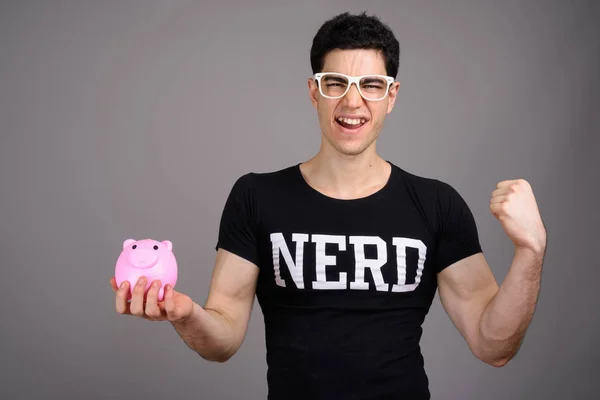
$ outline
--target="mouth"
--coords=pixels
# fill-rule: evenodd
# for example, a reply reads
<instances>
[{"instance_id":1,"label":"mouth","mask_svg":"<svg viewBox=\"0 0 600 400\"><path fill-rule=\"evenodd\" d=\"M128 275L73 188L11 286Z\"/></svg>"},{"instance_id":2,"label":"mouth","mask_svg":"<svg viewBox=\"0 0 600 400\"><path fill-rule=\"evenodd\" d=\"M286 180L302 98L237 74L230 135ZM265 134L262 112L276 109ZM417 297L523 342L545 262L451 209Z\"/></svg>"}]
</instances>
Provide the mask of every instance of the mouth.
<instances>
[{"instance_id":1,"label":"mouth","mask_svg":"<svg viewBox=\"0 0 600 400\"><path fill-rule=\"evenodd\" d=\"M335 118L336 123L345 129L353 131L357 130L367 123L368 119L364 117L351 117L339 116Z\"/></svg>"}]
</instances>

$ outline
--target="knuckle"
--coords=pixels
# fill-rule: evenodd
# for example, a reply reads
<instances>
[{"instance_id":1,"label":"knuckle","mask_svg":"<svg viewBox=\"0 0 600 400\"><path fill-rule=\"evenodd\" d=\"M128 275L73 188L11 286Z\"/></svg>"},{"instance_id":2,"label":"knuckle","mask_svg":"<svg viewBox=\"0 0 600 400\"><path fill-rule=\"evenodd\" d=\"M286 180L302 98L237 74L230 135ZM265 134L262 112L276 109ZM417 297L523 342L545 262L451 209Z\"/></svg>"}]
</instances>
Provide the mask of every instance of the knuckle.
<instances>
[{"instance_id":1,"label":"knuckle","mask_svg":"<svg viewBox=\"0 0 600 400\"><path fill-rule=\"evenodd\" d=\"M160 310L156 307L148 307L146 311L146 314L150 317L154 318L158 318L160 315Z\"/></svg>"},{"instance_id":2,"label":"knuckle","mask_svg":"<svg viewBox=\"0 0 600 400\"><path fill-rule=\"evenodd\" d=\"M136 285L133 291L135 295L136 294L143 294L145 290L143 289L145 289L144 285Z\"/></svg>"},{"instance_id":3,"label":"knuckle","mask_svg":"<svg viewBox=\"0 0 600 400\"><path fill-rule=\"evenodd\" d=\"M155 297L158 292L160 287L160 283L159 283L155 281L150 287L149 292L152 293Z\"/></svg>"},{"instance_id":4,"label":"knuckle","mask_svg":"<svg viewBox=\"0 0 600 400\"><path fill-rule=\"evenodd\" d=\"M137 280L136 285L136 286L141 287L143 287L146 283L147 282L145 277L141 277Z\"/></svg>"},{"instance_id":5,"label":"knuckle","mask_svg":"<svg viewBox=\"0 0 600 400\"><path fill-rule=\"evenodd\" d=\"M528 182L527 181L523 179L519 179L516 186L517 186L517 189L522 190L527 189L530 187Z\"/></svg>"},{"instance_id":6,"label":"knuckle","mask_svg":"<svg viewBox=\"0 0 600 400\"><path fill-rule=\"evenodd\" d=\"M132 305L131 308L131 313L136 316L140 317L143 316L143 310L141 307L136 305Z\"/></svg>"},{"instance_id":7,"label":"knuckle","mask_svg":"<svg viewBox=\"0 0 600 400\"><path fill-rule=\"evenodd\" d=\"M165 308L165 310L171 317L176 316L177 312L176 313L176 308L172 305L167 305Z\"/></svg>"}]
</instances>

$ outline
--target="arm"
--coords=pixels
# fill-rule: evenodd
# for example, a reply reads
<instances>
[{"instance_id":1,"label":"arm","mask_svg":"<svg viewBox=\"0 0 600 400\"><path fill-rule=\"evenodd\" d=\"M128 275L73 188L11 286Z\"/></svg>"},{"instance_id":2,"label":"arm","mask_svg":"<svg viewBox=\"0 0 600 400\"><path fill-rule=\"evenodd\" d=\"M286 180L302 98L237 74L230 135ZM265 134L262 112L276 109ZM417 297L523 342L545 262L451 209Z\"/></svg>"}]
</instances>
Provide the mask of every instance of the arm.
<instances>
[{"instance_id":1,"label":"arm","mask_svg":"<svg viewBox=\"0 0 600 400\"><path fill-rule=\"evenodd\" d=\"M224 362L231 358L239 349L245 337L254 300L258 271L258 267L242 258L220 248L217 253L216 262L207 300L204 308L194 302L192 314L182 321L172 322L174 328L187 345L202 357L211 361Z\"/></svg>"},{"instance_id":2,"label":"arm","mask_svg":"<svg viewBox=\"0 0 600 400\"><path fill-rule=\"evenodd\" d=\"M257 200L251 174L247 174L236 182L229 195L221 219L216 259L207 300L203 308L188 296L177 291L168 283L164 288L164 300L158 301L158 293L162 282L152 282L145 295L146 277L141 277L132 289L131 301L128 303L129 283L126 281L117 289L115 277L111 277L111 285L116 294L116 308L118 313L133 315L153 321L170 321L176 331L186 344L206 360L224 362L231 358L239 349L245 336L254 300L259 271L256 253ZM223 248L235 249L230 252Z\"/></svg>"},{"instance_id":3,"label":"arm","mask_svg":"<svg viewBox=\"0 0 600 400\"><path fill-rule=\"evenodd\" d=\"M540 288L541 261L530 252L517 249L508 274L499 288L483 254L479 253L453 264L438 274L438 283L441 302L454 324L465 339L474 355L487 364L498 367L503 366L515 356L519 349L534 312Z\"/></svg>"},{"instance_id":4,"label":"arm","mask_svg":"<svg viewBox=\"0 0 600 400\"><path fill-rule=\"evenodd\" d=\"M486 363L498 367L503 366L516 355L532 318L537 302L540 289L541 273L546 244L546 233L529 184L522 180L500 182L493 194L490 204L491 213L501 222L504 229L515 245L515 253L508 273L500 288L497 283L484 257L481 253L466 258L451 265L438 274L438 283L441 302L455 325L467 342L474 355Z\"/></svg>"}]
</instances>

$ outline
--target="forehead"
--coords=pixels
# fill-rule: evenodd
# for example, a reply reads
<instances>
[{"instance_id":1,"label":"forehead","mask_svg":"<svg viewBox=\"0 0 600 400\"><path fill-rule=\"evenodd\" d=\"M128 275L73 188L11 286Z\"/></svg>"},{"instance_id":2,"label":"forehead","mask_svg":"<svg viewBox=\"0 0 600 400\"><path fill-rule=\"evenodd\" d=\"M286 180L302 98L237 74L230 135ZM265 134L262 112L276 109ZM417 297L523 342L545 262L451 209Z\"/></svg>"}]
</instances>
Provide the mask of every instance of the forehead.
<instances>
[{"instance_id":1,"label":"forehead","mask_svg":"<svg viewBox=\"0 0 600 400\"><path fill-rule=\"evenodd\" d=\"M336 49L329 52L325 57L323 68L323 72L336 72L355 76L362 75L375 74L386 75L385 62L383 55L380 51L369 49L362 49L344 50Z\"/></svg>"}]
</instances>

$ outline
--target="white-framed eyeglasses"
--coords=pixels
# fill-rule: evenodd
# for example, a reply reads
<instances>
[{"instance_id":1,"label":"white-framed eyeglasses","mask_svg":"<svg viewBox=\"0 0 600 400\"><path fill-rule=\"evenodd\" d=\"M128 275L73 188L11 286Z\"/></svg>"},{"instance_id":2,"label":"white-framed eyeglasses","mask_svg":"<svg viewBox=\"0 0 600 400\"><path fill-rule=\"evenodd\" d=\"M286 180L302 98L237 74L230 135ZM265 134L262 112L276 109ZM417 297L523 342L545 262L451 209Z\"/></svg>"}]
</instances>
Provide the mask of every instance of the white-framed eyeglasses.
<instances>
[{"instance_id":1,"label":"white-framed eyeglasses","mask_svg":"<svg viewBox=\"0 0 600 400\"><path fill-rule=\"evenodd\" d=\"M314 74L313 78L316 82L322 96L331 99L339 99L346 95L350 88L352 83L356 84L359 93L365 100L372 101L377 101L382 100L389 94L389 89L395 80L393 77L381 75L374 75L352 76L339 73L328 72Z\"/></svg>"}]
</instances>

